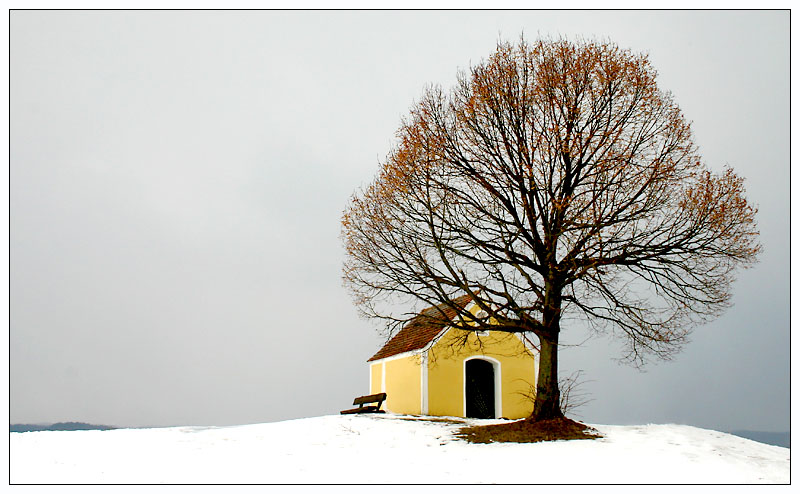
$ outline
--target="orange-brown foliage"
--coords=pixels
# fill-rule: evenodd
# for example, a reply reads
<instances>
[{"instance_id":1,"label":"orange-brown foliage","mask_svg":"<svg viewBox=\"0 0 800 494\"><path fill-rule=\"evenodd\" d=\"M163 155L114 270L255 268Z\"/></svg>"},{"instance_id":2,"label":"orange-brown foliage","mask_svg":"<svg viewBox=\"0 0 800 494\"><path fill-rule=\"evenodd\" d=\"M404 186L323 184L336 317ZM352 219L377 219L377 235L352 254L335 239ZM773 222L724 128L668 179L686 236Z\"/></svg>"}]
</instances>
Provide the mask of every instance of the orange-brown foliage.
<instances>
[{"instance_id":1,"label":"orange-brown foliage","mask_svg":"<svg viewBox=\"0 0 800 494\"><path fill-rule=\"evenodd\" d=\"M753 264L759 251L756 210L746 199L743 179L729 169L713 174L703 162L694 143L690 126L670 93L658 89L656 72L646 57L604 42L573 42L563 39L499 44L496 52L461 75L454 89L428 88L397 131L397 143L371 184L354 195L341 220L346 254L344 277L364 315L386 319L391 330L403 325L416 311L398 314L391 304L418 301L418 306L440 305L466 293L507 331L529 331L546 338L557 337L562 315L582 315L598 329L610 329L626 339L631 360L640 361L647 353L669 358L684 341L692 326L720 313L729 301L735 269ZM465 330L475 323L462 313Z\"/></svg>"}]
</instances>

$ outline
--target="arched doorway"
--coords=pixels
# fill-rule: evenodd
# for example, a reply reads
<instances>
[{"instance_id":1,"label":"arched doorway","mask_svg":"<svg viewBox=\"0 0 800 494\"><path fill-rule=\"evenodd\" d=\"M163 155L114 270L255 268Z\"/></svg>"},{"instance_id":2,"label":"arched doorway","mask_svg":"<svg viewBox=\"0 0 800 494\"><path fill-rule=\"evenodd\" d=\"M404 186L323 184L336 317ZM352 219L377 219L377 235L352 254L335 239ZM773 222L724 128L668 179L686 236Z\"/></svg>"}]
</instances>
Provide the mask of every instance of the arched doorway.
<instances>
[{"instance_id":1,"label":"arched doorway","mask_svg":"<svg viewBox=\"0 0 800 494\"><path fill-rule=\"evenodd\" d=\"M465 416L471 418L496 418L495 401L495 372L494 365L489 361L477 358L473 358L465 361Z\"/></svg>"}]
</instances>

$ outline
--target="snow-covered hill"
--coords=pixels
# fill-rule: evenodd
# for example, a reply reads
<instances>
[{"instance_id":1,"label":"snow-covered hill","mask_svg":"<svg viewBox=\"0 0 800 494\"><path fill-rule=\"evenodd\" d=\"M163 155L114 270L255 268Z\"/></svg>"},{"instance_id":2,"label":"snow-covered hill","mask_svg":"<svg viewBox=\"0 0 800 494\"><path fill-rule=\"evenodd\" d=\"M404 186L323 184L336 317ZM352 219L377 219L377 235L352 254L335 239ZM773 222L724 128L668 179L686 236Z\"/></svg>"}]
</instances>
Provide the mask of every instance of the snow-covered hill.
<instances>
[{"instance_id":1,"label":"snow-covered hill","mask_svg":"<svg viewBox=\"0 0 800 494\"><path fill-rule=\"evenodd\" d=\"M327 416L263 424L226 427L185 427L99 431L59 431L12 433L10 440L10 483L473 483L789 483L789 449L767 445L720 432L679 425L616 426L592 425L604 435L604 439L525 444L470 444L452 437L459 425L388 414L384 415ZM469 421L484 424L501 421Z\"/></svg>"}]
</instances>

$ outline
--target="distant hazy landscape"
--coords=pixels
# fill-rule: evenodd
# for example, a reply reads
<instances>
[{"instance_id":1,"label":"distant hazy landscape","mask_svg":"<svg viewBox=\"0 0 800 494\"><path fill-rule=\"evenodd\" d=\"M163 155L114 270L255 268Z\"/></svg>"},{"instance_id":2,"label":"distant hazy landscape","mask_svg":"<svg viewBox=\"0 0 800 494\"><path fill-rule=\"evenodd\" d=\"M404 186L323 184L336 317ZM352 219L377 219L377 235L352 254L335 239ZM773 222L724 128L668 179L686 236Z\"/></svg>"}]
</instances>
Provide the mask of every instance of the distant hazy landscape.
<instances>
[{"instance_id":1,"label":"distant hazy landscape","mask_svg":"<svg viewBox=\"0 0 800 494\"><path fill-rule=\"evenodd\" d=\"M67 431L90 430L112 430L118 427L102 425L91 424L80 422L58 422L60 423L48 424L10 424L10 432L24 432L47 431Z\"/></svg>"},{"instance_id":2,"label":"distant hazy landscape","mask_svg":"<svg viewBox=\"0 0 800 494\"><path fill-rule=\"evenodd\" d=\"M769 432L761 431L739 430L729 431L730 434L760 442L767 444L790 448L790 431L782 432Z\"/></svg>"}]
</instances>

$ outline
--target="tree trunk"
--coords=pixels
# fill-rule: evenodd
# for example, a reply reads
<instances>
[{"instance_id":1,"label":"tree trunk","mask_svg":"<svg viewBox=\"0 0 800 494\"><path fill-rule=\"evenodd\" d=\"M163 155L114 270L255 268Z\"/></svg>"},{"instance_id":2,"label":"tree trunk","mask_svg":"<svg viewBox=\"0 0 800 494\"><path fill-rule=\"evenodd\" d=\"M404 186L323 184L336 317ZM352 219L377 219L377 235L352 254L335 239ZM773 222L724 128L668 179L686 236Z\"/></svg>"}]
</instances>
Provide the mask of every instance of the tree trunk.
<instances>
[{"instance_id":1,"label":"tree trunk","mask_svg":"<svg viewBox=\"0 0 800 494\"><path fill-rule=\"evenodd\" d=\"M564 417L560 407L560 392L558 386L558 343L560 330L561 302L560 292L552 281L548 280L545 284L545 296L542 317L543 330L537 333L540 344L540 353L536 395L533 412L531 418L536 421Z\"/></svg>"},{"instance_id":2,"label":"tree trunk","mask_svg":"<svg viewBox=\"0 0 800 494\"><path fill-rule=\"evenodd\" d=\"M531 418L537 421L563 417L560 407L560 392L558 386L558 367L557 362L558 336L553 338L540 337L540 355L536 394L534 408Z\"/></svg>"}]
</instances>

